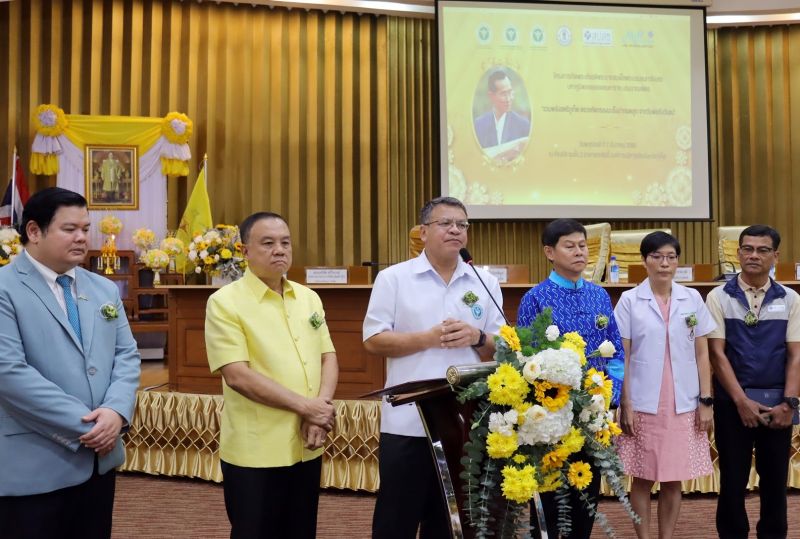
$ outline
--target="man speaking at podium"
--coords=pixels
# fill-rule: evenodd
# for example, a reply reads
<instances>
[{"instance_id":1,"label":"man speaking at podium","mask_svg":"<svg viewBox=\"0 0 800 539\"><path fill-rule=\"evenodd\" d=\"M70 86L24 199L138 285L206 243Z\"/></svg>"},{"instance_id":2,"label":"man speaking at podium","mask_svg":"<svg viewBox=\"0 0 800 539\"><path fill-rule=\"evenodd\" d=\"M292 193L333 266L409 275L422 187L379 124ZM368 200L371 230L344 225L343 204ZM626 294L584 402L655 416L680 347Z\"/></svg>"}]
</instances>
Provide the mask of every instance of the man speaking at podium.
<instances>
[{"instance_id":1,"label":"man speaking at podium","mask_svg":"<svg viewBox=\"0 0 800 539\"><path fill-rule=\"evenodd\" d=\"M472 269L460 259L459 251L466 246L469 223L465 206L456 198L440 197L427 202L421 210L421 237L425 248L419 256L381 271L376 278L363 327L364 346L370 352L387 358L387 387L415 380L444 378L448 366L478 362L492 357L494 350L493 338L503 321L503 317ZM437 479L438 475L416 406L409 404L394 407L384 401L382 408L379 454L380 488L373 518L373 538L416 538L418 526L421 539L449 537L448 515ZM497 279L485 271L478 269L492 296L502 307L502 297Z\"/></svg>"}]
</instances>

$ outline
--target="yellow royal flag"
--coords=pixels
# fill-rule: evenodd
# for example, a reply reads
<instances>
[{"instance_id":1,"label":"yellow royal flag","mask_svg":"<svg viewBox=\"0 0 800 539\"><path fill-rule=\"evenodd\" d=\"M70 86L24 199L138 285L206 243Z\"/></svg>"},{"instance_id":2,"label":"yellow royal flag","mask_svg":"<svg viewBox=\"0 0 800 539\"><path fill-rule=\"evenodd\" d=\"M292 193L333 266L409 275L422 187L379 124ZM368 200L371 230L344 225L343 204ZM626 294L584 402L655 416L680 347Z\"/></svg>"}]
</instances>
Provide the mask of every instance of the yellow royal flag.
<instances>
[{"instance_id":1,"label":"yellow royal flag","mask_svg":"<svg viewBox=\"0 0 800 539\"><path fill-rule=\"evenodd\" d=\"M175 236L183 241L184 245L187 249L194 236L213 226L209 198L206 183L206 162L203 167L194 186ZM188 273L194 270L194 265L183 254L176 256L176 266L178 271Z\"/></svg>"}]
</instances>

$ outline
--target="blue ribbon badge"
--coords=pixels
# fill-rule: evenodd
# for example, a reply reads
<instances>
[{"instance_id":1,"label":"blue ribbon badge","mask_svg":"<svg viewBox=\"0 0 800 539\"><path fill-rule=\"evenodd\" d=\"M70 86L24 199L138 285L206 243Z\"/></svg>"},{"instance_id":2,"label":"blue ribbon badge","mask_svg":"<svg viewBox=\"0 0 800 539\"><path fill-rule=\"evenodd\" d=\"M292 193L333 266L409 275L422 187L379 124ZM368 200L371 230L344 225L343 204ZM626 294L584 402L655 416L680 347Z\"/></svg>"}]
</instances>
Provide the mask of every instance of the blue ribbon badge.
<instances>
[{"instance_id":1,"label":"blue ribbon badge","mask_svg":"<svg viewBox=\"0 0 800 539\"><path fill-rule=\"evenodd\" d=\"M478 320L482 317L483 313L483 309L481 305L476 303L471 307L471 311L473 316L476 320Z\"/></svg>"}]
</instances>

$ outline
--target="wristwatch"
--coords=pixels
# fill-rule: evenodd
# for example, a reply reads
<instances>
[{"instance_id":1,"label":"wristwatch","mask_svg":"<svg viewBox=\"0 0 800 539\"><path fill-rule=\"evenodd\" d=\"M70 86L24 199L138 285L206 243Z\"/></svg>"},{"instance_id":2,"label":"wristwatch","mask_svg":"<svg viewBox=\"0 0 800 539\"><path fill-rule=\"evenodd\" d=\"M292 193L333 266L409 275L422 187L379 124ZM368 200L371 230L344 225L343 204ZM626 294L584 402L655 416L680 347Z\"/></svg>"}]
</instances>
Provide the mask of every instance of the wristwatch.
<instances>
[{"instance_id":1,"label":"wristwatch","mask_svg":"<svg viewBox=\"0 0 800 539\"><path fill-rule=\"evenodd\" d=\"M800 398L796 397L784 397L783 402L784 402L790 406L793 410L798 410L799 407L800 409Z\"/></svg>"},{"instance_id":2,"label":"wristwatch","mask_svg":"<svg viewBox=\"0 0 800 539\"><path fill-rule=\"evenodd\" d=\"M699 403L704 405L707 406L712 406L714 402L714 400L712 396L705 396L707 397L700 396L698 399Z\"/></svg>"},{"instance_id":3,"label":"wristwatch","mask_svg":"<svg viewBox=\"0 0 800 539\"><path fill-rule=\"evenodd\" d=\"M485 345L486 339L486 335L484 331L480 330L479 331L480 333L479 338L476 344L471 345L472 347L476 349L481 347Z\"/></svg>"}]
</instances>

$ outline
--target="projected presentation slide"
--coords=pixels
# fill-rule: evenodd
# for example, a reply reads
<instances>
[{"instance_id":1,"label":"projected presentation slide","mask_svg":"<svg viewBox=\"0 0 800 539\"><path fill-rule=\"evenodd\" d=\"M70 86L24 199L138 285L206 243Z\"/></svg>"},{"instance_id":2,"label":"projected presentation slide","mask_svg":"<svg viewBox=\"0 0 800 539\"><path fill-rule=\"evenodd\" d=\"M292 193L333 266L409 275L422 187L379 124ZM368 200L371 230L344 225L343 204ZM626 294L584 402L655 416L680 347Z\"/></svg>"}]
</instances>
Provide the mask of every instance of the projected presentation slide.
<instances>
[{"instance_id":1,"label":"projected presentation slide","mask_svg":"<svg viewBox=\"0 0 800 539\"><path fill-rule=\"evenodd\" d=\"M704 11L692 9L458 2L438 3L440 111L442 154L442 192L466 201L471 218L543 218L564 217L621 219L702 219L710 216Z\"/></svg>"}]
</instances>

